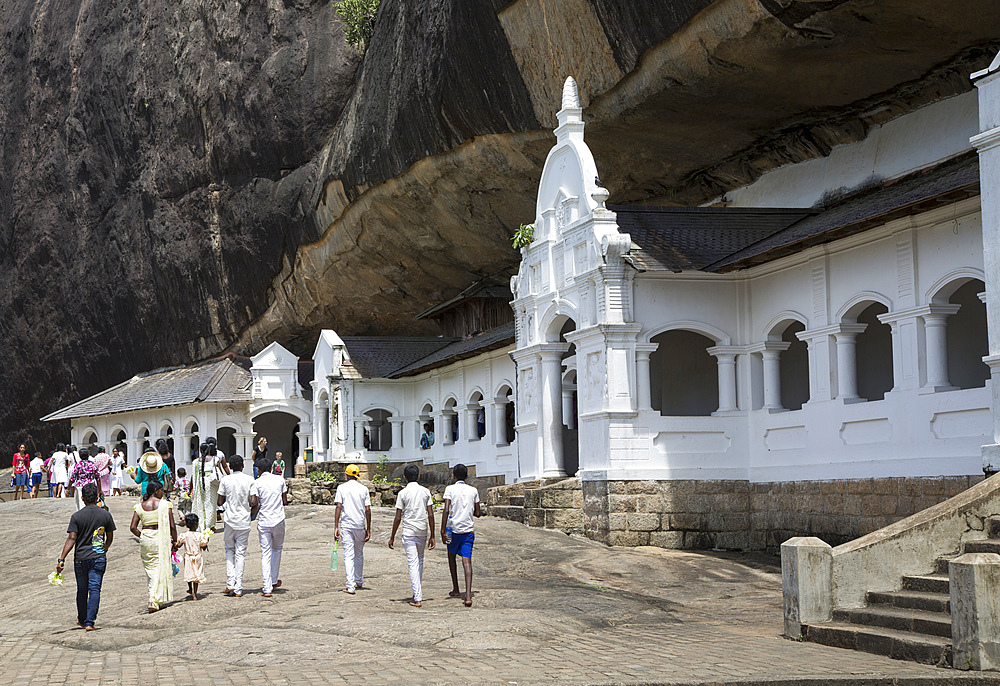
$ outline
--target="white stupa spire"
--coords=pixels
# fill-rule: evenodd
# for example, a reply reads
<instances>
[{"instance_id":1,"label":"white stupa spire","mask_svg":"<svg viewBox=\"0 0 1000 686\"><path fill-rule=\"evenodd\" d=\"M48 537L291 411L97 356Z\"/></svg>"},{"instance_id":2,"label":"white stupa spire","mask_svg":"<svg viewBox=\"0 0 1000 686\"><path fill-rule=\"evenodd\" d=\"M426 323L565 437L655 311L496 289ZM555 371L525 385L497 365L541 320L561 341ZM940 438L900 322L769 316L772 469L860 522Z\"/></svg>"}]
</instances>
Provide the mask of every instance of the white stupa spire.
<instances>
[{"instance_id":1,"label":"white stupa spire","mask_svg":"<svg viewBox=\"0 0 1000 686\"><path fill-rule=\"evenodd\" d=\"M580 108L580 102L577 84L573 76L568 76L564 84L562 96L562 105L561 109Z\"/></svg>"}]
</instances>

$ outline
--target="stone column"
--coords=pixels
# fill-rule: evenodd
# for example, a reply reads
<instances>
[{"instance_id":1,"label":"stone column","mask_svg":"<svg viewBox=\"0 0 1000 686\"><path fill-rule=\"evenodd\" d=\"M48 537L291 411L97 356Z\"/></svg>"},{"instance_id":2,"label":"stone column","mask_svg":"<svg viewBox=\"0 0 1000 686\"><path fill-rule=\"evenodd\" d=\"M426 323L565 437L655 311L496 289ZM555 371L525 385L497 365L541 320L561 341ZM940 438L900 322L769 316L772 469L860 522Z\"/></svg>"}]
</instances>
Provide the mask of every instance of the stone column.
<instances>
[{"instance_id":1,"label":"stone column","mask_svg":"<svg viewBox=\"0 0 1000 686\"><path fill-rule=\"evenodd\" d=\"M465 411L466 415L466 441L476 441L480 440L478 433L478 412L480 405L476 403L471 403L466 405Z\"/></svg>"},{"instance_id":2,"label":"stone column","mask_svg":"<svg viewBox=\"0 0 1000 686\"><path fill-rule=\"evenodd\" d=\"M253 434L238 432L234 434L238 453L244 458L244 467L248 463L252 455L252 450L250 447L253 436Z\"/></svg>"},{"instance_id":3,"label":"stone column","mask_svg":"<svg viewBox=\"0 0 1000 686\"><path fill-rule=\"evenodd\" d=\"M984 360L991 368L993 437L990 443L982 447L984 470L990 473L1000 470L1000 295L1000 197L1000 54L988 68L971 75L978 92L980 133L970 139L979 155L983 252L986 299L988 342L988 355Z\"/></svg>"},{"instance_id":4,"label":"stone column","mask_svg":"<svg viewBox=\"0 0 1000 686\"><path fill-rule=\"evenodd\" d=\"M793 537L781 545L781 557L784 621L784 635L790 638L798 638L802 631L801 625L829 621L832 615L832 547L816 537Z\"/></svg>"},{"instance_id":5,"label":"stone column","mask_svg":"<svg viewBox=\"0 0 1000 686\"><path fill-rule=\"evenodd\" d=\"M453 423L456 419L456 413L453 411L443 411L441 414L441 428L435 432L436 439L443 445L452 445L454 441Z\"/></svg>"},{"instance_id":6,"label":"stone column","mask_svg":"<svg viewBox=\"0 0 1000 686\"><path fill-rule=\"evenodd\" d=\"M638 344L636 347L636 355L637 409L640 411L647 410L651 410L650 361L650 354L658 348L658 344Z\"/></svg>"},{"instance_id":7,"label":"stone column","mask_svg":"<svg viewBox=\"0 0 1000 686\"><path fill-rule=\"evenodd\" d=\"M717 358L718 368L718 390L719 402L718 413L738 411L736 381L736 358L740 349L733 346L714 346L707 349L708 353Z\"/></svg>"},{"instance_id":8,"label":"stone column","mask_svg":"<svg viewBox=\"0 0 1000 686\"><path fill-rule=\"evenodd\" d=\"M837 398L846 402L851 402L859 400L857 389L856 336L867 328L867 324L846 324L834 333L837 347L837 367L838 389Z\"/></svg>"},{"instance_id":9,"label":"stone column","mask_svg":"<svg viewBox=\"0 0 1000 686\"><path fill-rule=\"evenodd\" d=\"M492 405L492 413L493 417L492 430L493 442L495 446L504 446L509 445L506 434L506 417L507 397L495 398Z\"/></svg>"},{"instance_id":10,"label":"stone column","mask_svg":"<svg viewBox=\"0 0 1000 686\"><path fill-rule=\"evenodd\" d=\"M949 305L946 312L944 306L936 306L929 312L922 315L924 326L925 338L926 380L924 384L925 389L935 391L952 390L956 387L950 385L948 367L947 344L947 320L950 315L956 313L960 306L956 305Z\"/></svg>"},{"instance_id":11,"label":"stone column","mask_svg":"<svg viewBox=\"0 0 1000 686\"><path fill-rule=\"evenodd\" d=\"M404 419L400 418L392 417L388 420L391 425L391 450L396 451L402 451L403 447L403 427Z\"/></svg>"},{"instance_id":12,"label":"stone column","mask_svg":"<svg viewBox=\"0 0 1000 686\"><path fill-rule=\"evenodd\" d=\"M353 448L359 451L364 450L364 428L368 418L354 418L354 429L352 434L353 438Z\"/></svg>"},{"instance_id":13,"label":"stone column","mask_svg":"<svg viewBox=\"0 0 1000 686\"><path fill-rule=\"evenodd\" d=\"M576 418L573 405L573 395L575 389L563 387L562 392L562 424L567 428L572 430L576 428Z\"/></svg>"},{"instance_id":14,"label":"stone column","mask_svg":"<svg viewBox=\"0 0 1000 686\"><path fill-rule=\"evenodd\" d=\"M778 410L783 409L780 392L781 385L780 368L780 354L789 348L790 343L782 341L767 341L748 348L752 352L758 352L762 355L763 371L763 402L762 409L771 410Z\"/></svg>"},{"instance_id":15,"label":"stone column","mask_svg":"<svg viewBox=\"0 0 1000 686\"><path fill-rule=\"evenodd\" d=\"M563 458L562 423L562 356L568 348L568 344L551 344L540 351L541 394L539 399L541 414L541 446L542 478L565 476L561 463Z\"/></svg>"},{"instance_id":16,"label":"stone column","mask_svg":"<svg viewBox=\"0 0 1000 686\"><path fill-rule=\"evenodd\" d=\"M951 560L949 566L951 621L953 652L953 666L957 669L988 670L1000 670L1000 556L995 553L967 553Z\"/></svg>"}]
</instances>

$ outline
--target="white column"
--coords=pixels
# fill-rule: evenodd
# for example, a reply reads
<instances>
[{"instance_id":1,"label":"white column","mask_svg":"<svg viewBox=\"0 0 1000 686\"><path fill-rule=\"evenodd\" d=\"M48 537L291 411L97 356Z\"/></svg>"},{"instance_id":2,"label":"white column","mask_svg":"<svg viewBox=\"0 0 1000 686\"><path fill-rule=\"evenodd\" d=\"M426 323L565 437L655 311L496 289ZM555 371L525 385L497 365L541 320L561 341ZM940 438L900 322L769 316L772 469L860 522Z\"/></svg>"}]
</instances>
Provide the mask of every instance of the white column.
<instances>
[{"instance_id":1,"label":"white column","mask_svg":"<svg viewBox=\"0 0 1000 686\"><path fill-rule=\"evenodd\" d=\"M400 418L392 417L389 420L391 427L391 450L396 451L402 451L403 447L403 429L404 419Z\"/></svg>"},{"instance_id":2,"label":"white column","mask_svg":"<svg viewBox=\"0 0 1000 686\"><path fill-rule=\"evenodd\" d=\"M454 443L454 438L453 423L456 419L456 415L454 411L443 411L441 414L441 428L436 432L436 438L440 441L442 445L450 445Z\"/></svg>"},{"instance_id":3,"label":"white column","mask_svg":"<svg viewBox=\"0 0 1000 686\"><path fill-rule=\"evenodd\" d=\"M504 446L509 445L506 434L506 412L507 400L504 396L503 398L495 398L492 404L492 414L493 418L492 425L486 434L489 436L491 430L494 446Z\"/></svg>"},{"instance_id":4,"label":"white column","mask_svg":"<svg viewBox=\"0 0 1000 686\"><path fill-rule=\"evenodd\" d=\"M708 353L716 357L718 366L718 390L719 402L718 413L738 411L736 383L736 358L740 349L734 346L714 346L707 349Z\"/></svg>"},{"instance_id":5,"label":"white column","mask_svg":"<svg viewBox=\"0 0 1000 686\"><path fill-rule=\"evenodd\" d=\"M319 409L319 424L317 428L318 440L319 445L317 447L324 459L329 449L330 443L329 439L330 431L330 414L328 405L322 405Z\"/></svg>"},{"instance_id":6,"label":"white column","mask_svg":"<svg viewBox=\"0 0 1000 686\"><path fill-rule=\"evenodd\" d=\"M542 478L566 476L562 467L563 453L562 428L562 356L568 348L568 344L553 344L540 351L541 362L540 367L542 392L539 399L541 412L541 450Z\"/></svg>"},{"instance_id":7,"label":"white column","mask_svg":"<svg viewBox=\"0 0 1000 686\"><path fill-rule=\"evenodd\" d=\"M245 465L248 463L252 454L252 450L248 451L249 441L253 435L241 432L238 432L233 435L235 436L237 453L244 458Z\"/></svg>"},{"instance_id":8,"label":"white column","mask_svg":"<svg viewBox=\"0 0 1000 686\"><path fill-rule=\"evenodd\" d=\"M563 387L562 392L562 424L567 428L572 430L576 428L576 418L573 406L573 394L576 389Z\"/></svg>"},{"instance_id":9,"label":"white column","mask_svg":"<svg viewBox=\"0 0 1000 686\"><path fill-rule=\"evenodd\" d=\"M990 473L1000 470L1000 295L1000 234L1000 55L988 68L971 75L978 92L980 133L971 139L979 154L983 253L989 354L984 360L991 368L993 439L982 447L984 470Z\"/></svg>"},{"instance_id":10,"label":"white column","mask_svg":"<svg viewBox=\"0 0 1000 686\"><path fill-rule=\"evenodd\" d=\"M364 450L364 428L368 418L355 418L353 423L354 427L352 434L353 439L352 442L354 449L360 451Z\"/></svg>"},{"instance_id":11,"label":"white column","mask_svg":"<svg viewBox=\"0 0 1000 686\"><path fill-rule=\"evenodd\" d=\"M839 331L834 332L837 348L838 391L837 398L844 401L854 401L859 399L857 392L856 338L862 332L868 327L864 324L846 324L841 326Z\"/></svg>"},{"instance_id":12,"label":"white column","mask_svg":"<svg viewBox=\"0 0 1000 686\"><path fill-rule=\"evenodd\" d=\"M650 361L650 354L656 350L659 344L638 344L636 347L636 355L637 409L641 411L646 410L651 410Z\"/></svg>"},{"instance_id":13,"label":"white column","mask_svg":"<svg viewBox=\"0 0 1000 686\"><path fill-rule=\"evenodd\" d=\"M960 305L931 305L928 312L922 315L924 324L925 344L926 376L924 388L928 390L941 391L954 389L949 380L947 346L947 318L958 311Z\"/></svg>"},{"instance_id":14,"label":"white column","mask_svg":"<svg viewBox=\"0 0 1000 686\"><path fill-rule=\"evenodd\" d=\"M478 433L478 412L480 405L476 403L471 403L466 406L466 431L465 438L469 441L476 441L480 440Z\"/></svg>"},{"instance_id":15,"label":"white column","mask_svg":"<svg viewBox=\"0 0 1000 686\"><path fill-rule=\"evenodd\" d=\"M762 350L763 368L763 383L764 409L773 410L782 409L780 378L780 350Z\"/></svg>"}]
</instances>

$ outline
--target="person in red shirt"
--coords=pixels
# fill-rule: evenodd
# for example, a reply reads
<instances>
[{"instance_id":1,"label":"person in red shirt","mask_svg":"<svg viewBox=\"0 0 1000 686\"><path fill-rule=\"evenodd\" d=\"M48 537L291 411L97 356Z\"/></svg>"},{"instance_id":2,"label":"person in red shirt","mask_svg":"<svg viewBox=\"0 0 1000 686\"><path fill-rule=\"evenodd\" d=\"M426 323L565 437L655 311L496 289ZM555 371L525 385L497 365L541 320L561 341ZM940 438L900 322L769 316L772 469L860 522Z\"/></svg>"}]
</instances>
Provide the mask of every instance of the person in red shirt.
<instances>
[{"instance_id":1,"label":"person in red shirt","mask_svg":"<svg viewBox=\"0 0 1000 686\"><path fill-rule=\"evenodd\" d=\"M18 452L14 454L12 462L15 491L14 500L24 499L28 482L30 457L25 445L23 443L19 448Z\"/></svg>"}]
</instances>

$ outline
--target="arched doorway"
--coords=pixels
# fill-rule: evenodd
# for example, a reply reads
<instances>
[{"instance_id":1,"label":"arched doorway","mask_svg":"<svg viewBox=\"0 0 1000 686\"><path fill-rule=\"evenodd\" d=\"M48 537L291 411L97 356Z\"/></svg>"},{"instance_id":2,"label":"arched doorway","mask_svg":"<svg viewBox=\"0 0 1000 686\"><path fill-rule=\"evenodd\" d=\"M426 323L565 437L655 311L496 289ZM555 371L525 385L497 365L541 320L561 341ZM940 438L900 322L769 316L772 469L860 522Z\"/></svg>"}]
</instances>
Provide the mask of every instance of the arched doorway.
<instances>
[{"instance_id":1,"label":"arched doorway","mask_svg":"<svg viewBox=\"0 0 1000 686\"><path fill-rule=\"evenodd\" d=\"M541 375L542 392L540 398L543 420L543 434L540 472L543 477L575 475L578 469L579 455L575 394L576 346L566 340L566 336L576 330L575 321L567 315L558 315L547 328L546 341L547 345L541 356ZM573 382L567 386L568 369L574 370Z\"/></svg>"},{"instance_id":2,"label":"arched doorway","mask_svg":"<svg viewBox=\"0 0 1000 686\"><path fill-rule=\"evenodd\" d=\"M217 447L225 454L227 458L232 456L238 454L236 435L236 429L231 427L223 427L217 427ZM242 456L246 460L250 456Z\"/></svg>"},{"instance_id":3,"label":"arched doorway","mask_svg":"<svg viewBox=\"0 0 1000 686\"><path fill-rule=\"evenodd\" d=\"M985 284L977 279L972 279L956 289L949 298L948 303L960 306L958 311L947 319L947 366L950 383L960 389L984 387L990 377L990 369L981 359L988 354L986 306L979 296L985 289Z\"/></svg>"},{"instance_id":4,"label":"arched doorway","mask_svg":"<svg viewBox=\"0 0 1000 686\"><path fill-rule=\"evenodd\" d=\"M280 451L285 464L285 477L294 475L294 466L298 458L299 447L298 442L299 418L292 414L280 411L272 411L260 414L253 418L254 442L261 436L266 436L268 443L268 457L273 460ZM247 460L250 456L244 456Z\"/></svg>"}]
</instances>

